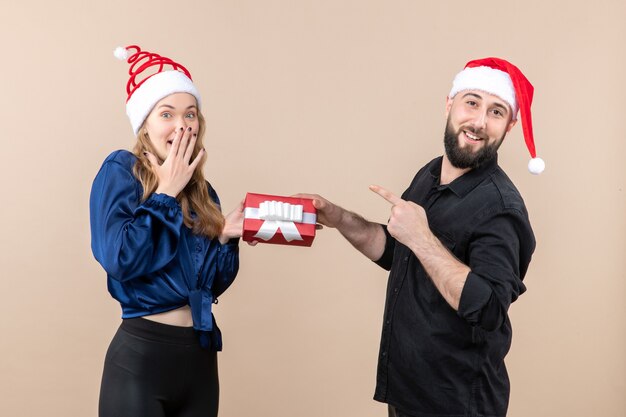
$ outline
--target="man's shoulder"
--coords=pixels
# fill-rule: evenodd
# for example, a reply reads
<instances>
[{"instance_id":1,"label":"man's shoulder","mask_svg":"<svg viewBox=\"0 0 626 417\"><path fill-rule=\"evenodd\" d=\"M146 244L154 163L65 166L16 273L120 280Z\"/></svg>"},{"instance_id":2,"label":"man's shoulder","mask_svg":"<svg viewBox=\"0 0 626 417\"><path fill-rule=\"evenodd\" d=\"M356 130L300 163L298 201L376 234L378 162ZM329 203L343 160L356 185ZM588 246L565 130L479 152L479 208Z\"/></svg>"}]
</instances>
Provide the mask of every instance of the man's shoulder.
<instances>
[{"instance_id":1,"label":"man's shoulder","mask_svg":"<svg viewBox=\"0 0 626 417\"><path fill-rule=\"evenodd\" d=\"M522 212L526 212L525 204L520 192L509 177L499 165L491 174L490 179L496 196L499 200L503 209L512 210L517 210Z\"/></svg>"},{"instance_id":2,"label":"man's shoulder","mask_svg":"<svg viewBox=\"0 0 626 417\"><path fill-rule=\"evenodd\" d=\"M426 171L435 173L440 174L442 161L444 157L440 155L434 158L422 167L419 172L423 172Z\"/></svg>"},{"instance_id":3,"label":"man's shoulder","mask_svg":"<svg viewBox=\"0 0 626 417\"><path fill-rule=\"evenodd\" d=\"M442 156L438 156L430 161L420 168L414 177L413 182L426 175L429 177L427 178L439 177L441 170Z\"/></svg>"},{"instance_id":4,"label":"man's shoulder","mask_svg":"<svg viewBox=\"0 0 626 417\"><path fill-rule=\"evenodd\" d=\"M440 156L435 158L420 168L413 178L410 184L403 194L401 198L413 200L411 196L415 197L415 193L419 190L429 189L436 181L440 174L442 157Z\"/></svg>"}]
</instances>

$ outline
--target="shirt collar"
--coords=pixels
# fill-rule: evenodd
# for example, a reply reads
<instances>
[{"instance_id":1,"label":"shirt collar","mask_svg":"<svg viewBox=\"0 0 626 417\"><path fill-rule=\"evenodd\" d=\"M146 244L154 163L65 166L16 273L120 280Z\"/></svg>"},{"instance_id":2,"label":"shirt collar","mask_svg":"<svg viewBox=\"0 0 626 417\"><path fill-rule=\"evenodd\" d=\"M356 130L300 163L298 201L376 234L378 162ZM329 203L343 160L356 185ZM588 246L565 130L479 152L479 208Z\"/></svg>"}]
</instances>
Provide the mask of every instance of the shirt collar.
<instances>
[{"instance_id":1,"label":"shirt collar","mask_svg":"<svg viewBox=\"0 0 626 417\"><path fill-rule=\"evenodd\" d=\"M442 189L448 188L458 196L462 198L472 190L486 178L498 167L496 154L495 157L481 166L466 173L449 184L440 187ZM430 173L433 178L435 187L439 187L440 175L441 175L442 161L443 157L438 157L430 167Z\"/></svg>"}]
</instances>

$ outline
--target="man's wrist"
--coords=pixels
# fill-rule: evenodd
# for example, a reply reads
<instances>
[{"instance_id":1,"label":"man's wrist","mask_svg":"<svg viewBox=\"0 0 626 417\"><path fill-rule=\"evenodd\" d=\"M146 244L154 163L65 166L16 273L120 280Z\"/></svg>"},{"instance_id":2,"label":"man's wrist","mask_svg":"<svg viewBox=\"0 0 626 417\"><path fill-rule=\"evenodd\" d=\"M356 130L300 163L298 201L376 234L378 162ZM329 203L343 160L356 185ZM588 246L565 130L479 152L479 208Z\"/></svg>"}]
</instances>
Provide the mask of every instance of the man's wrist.
<instances>
[{"instance_id":1,"label":"man's wrist","mask_svg":"<svg viewBox=\"0 0 626 417\"><path fill-rule=\"evenodd\" d=\"M345 217L350 215L350 213L342 208L336 205L336 209L340 211L340 215L338 216L339 220L337 223L334 227L338 229L343 229L347 224L349 228L349 225L350 217Z\"/></svg>"},{"instance_id":2,"label":"man's wrist","mask_svg":"<svg viewBox=\"0 0 626 417\"><path fill-rule=\"evenodd\" d=\"M429 253L432 253L442 247L442 245L438 238L434 235L429 228L426 232L420 233L416 233L413 238L411 242L407 245L415 255L419 258Z\"/></svg>"}]
</instances>

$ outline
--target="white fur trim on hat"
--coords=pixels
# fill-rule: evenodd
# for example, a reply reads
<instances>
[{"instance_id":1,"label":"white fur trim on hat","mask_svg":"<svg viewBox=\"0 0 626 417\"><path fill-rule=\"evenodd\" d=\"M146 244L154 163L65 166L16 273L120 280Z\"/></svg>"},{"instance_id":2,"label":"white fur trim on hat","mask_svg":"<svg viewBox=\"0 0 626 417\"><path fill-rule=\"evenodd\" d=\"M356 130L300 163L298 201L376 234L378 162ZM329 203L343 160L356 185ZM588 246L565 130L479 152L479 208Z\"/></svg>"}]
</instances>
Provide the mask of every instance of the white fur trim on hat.
<instances>
[{"instance_id":1,"label":"white fur trim on hat","mask_svg":"<svg viewBox=\"0 0 626 417\"><path fill-rule=\"evenodd\" d=\"M136 135L144 121L156 104L157 102L169 95L176 93L188 93L194 96L197 101L198 108L200 108L200 95L193 83L185 74L179 71L172 70L158 73L149 78L137 89L132 94L126 104L126 112L130 120L134 134Z\"/></svg>"},{"instance_id":2,"label":"white fur trim on hat","mask_svg":"<svg viewBox=\"0 0 626 417\"><path fill-rule=\"evenodd\" d=\"M516 99L514 87L510 77L506 72L486 66L480 66L478 67L468 67L458 73L454 79L452 88L449 94L449 98L452 98L461 91L470 90L480 90L498 96L510 105L514 121L517 117L518 107Z\"/></svg>"}]
</instances>

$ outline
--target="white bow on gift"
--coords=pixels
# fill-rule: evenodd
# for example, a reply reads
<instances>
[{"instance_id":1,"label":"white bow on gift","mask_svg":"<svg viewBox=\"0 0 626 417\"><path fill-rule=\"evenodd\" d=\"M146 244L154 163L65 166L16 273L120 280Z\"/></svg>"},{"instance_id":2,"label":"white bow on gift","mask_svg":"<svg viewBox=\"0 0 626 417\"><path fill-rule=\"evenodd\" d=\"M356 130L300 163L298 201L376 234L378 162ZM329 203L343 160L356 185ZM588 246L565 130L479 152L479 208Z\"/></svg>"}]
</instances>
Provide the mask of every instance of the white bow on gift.
<instances>
[{"instance_id":1,"label":"white bow on gift","mask_svg":"<svg viewBox=\"0 0 626 417\"><path fill-rule=\"evenodd\" d=\"M300 223L311 224L316 224L316 214L304 212L303 205L297 205L275 201L264 201L256 208L251 207L245 208L244 213L245 218L263 220L264 222L257 233L254 237L262 239L266 241L271 239L276 233L280 229L284 238L288 242L295 240L303 240L294 222Z\"/></svg>"}]
</instances>

